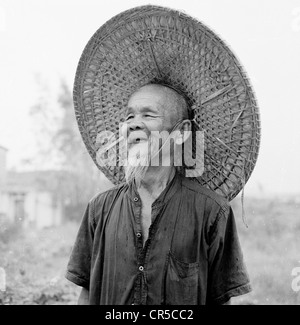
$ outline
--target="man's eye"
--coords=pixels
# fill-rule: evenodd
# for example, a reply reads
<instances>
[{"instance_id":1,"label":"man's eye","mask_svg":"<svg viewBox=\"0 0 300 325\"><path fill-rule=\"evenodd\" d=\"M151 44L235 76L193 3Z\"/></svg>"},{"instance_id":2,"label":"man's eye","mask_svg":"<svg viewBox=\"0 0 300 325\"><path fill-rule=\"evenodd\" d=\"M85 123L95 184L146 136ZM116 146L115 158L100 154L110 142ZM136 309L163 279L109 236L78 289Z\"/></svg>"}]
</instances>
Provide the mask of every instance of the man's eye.
<instances>
[{"instance_id":1,"label":"man's eye","mask_svg":"<svg viewBox=\"0 0 300 325\"><path fill-rule=\"evenodd\" d=\"M133 117L134 116L130 115L128 116L127 116L125 120L127 121L133 118Z\"/></svg>"}]
</instances>

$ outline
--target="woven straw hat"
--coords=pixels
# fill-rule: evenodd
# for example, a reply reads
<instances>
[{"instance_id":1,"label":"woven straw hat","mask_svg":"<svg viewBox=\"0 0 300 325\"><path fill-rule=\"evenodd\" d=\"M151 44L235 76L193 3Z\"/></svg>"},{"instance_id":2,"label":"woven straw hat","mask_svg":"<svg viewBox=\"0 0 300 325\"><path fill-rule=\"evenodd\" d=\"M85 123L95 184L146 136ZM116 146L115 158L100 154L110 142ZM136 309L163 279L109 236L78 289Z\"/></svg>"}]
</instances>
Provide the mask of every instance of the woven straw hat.
<instances>
[{"instance_id":1,"label":"woven straw hat","mask_svg":"<svg viewBox=\"0 0 300 325\"><path fill-rule=\"evenodd\" d=\"M204 173L195 180L231 200L241 191L251 174L257 161L260 139L260 128L259 113L254 94L247 77L236 57L224 42L211 30L195 19L181 12L161 7L148 5L134 8L119 14L111 19L96 31L86 46L78 64L74 86L74 102L77 121L83 140L92 159L109 180L116 184L124 181L123 167L103 165L97 162L97 151L100 146L97 135L106 131L114 133L118 139L119 123L124 121L128 100L131 94L145 84L158 83L169 85L185 95L193 114L194 130L202 130L205 136ZM118 153L120 141L111 150Z\"/></svg>"}]
</instances>

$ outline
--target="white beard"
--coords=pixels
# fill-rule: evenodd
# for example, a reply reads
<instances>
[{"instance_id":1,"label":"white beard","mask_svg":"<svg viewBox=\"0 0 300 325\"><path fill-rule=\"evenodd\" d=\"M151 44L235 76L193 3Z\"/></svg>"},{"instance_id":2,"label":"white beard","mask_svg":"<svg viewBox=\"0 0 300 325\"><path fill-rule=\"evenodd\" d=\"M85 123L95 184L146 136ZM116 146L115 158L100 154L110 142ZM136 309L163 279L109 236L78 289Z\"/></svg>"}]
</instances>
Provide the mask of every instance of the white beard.
<instances>
[{"instance_id":1,"label":"white beard","mask_svg":"<svg viewBox=\"0 0 300 325\"><path fill-rule=\"evenodd\" d=\"M149 167L151 159L158 151L158 143L155 138L150 136L150 140L136 144L131 147L128 151L127 166L125 166L125 174L126 182L129 184L135 180L136 186L139 187Z\"/></svg>"}]
</instances>

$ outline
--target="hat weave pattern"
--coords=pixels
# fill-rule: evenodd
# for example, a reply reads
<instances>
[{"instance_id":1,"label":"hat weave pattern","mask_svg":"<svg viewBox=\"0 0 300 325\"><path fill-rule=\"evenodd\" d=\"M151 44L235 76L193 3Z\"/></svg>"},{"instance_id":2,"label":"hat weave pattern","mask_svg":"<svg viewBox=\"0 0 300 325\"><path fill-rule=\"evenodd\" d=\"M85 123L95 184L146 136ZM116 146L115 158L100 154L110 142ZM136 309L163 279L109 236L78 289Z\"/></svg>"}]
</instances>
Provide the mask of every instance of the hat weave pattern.
<instances>
[{"instance_id":1,"label":"hat weave pattern","mask_svg":"<svg viewBox=\"0 0 300 325\"><path fill-rule=\"evenodd\" d=\"M229 48L213 31L197 20L181 12L158 6L143 6L128 10L114 17L97 30L86 46L80 59L76 74L73 94L76 118L83 140L92 159L106 177L116 184L124 181L124 169L119 166L99 165L96 158L97 151L100 147L97 137L103 131L113 132L118 137L119 123L124 121L129 96L143 85L151 83L160 83L172 86L185 95L193 115L193 122L195 129L203 131L205 139L204 158L204 173L195 180L231 200L241 191L252 173L257 160L260 141L260 125L259 112L254 93L247 77L239 61ZM118 144L112 149L114 153L119 153L119 149Z\"/></svg>"}]
</instances>

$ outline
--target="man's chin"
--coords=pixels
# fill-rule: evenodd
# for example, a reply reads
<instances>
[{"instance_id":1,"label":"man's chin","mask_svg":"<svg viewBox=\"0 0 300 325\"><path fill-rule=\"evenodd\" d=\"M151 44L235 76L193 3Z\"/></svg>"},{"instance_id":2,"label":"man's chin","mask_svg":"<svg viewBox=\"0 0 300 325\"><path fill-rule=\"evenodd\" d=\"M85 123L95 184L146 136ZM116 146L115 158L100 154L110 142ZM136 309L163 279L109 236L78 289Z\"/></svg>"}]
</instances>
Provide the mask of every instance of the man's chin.
<instances>
[{"instance_id":1,"label":"man's chin","mask_svg":"<svg viewBox=\"0 0 300 325\"><path fill-rule=\"evenodd\" d=\"M138 143L128 144L128 160L131 161L135 162L141 159L139 158L141 157L147 157L149 153L149 146L148 141L143 141L145 142Z\"/></svg>"}]
</instances>

